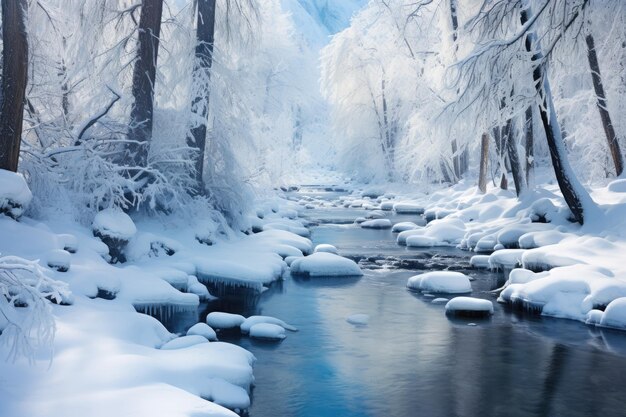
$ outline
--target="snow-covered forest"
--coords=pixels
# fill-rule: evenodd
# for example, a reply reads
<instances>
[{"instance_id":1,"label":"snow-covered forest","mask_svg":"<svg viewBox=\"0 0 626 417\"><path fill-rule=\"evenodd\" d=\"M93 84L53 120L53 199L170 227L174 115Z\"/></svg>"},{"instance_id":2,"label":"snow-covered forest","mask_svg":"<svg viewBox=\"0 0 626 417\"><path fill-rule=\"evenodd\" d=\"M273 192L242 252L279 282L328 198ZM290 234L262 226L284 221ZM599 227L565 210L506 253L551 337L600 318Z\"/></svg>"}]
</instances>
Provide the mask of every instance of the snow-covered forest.
<instances>
[{"instance_id":1,"label":"snow-covered forest","mask_svg":"<svg viewBox=\"0 0 626 417\"><path fill-rule=\"evenodd\" d=\"M626 117L626 2L619 0L1 0L0 155L0 416L346 416L411 415L415 409L409 394L424 374L416 399L427 416L500 415L500 408L529 410L519 415L618 415L626 404L619 392L606 393L600 386L624 386L626 377L608 371L626 365L626 268L620 260L626 248ZM430 365L435 357L450 375L493 370L475 390L438 380L442 373ZM588 375L560 357L579 357L601 382L589 392ZM468 346L488 344L493 353L493 363L474 361L483 353ZM505 395L491 399L489 383L504 387ZM515 377L529 390L523 399L513 387ZM433 395L444 387L452 397Z\"/></svg>"}]
</instances>

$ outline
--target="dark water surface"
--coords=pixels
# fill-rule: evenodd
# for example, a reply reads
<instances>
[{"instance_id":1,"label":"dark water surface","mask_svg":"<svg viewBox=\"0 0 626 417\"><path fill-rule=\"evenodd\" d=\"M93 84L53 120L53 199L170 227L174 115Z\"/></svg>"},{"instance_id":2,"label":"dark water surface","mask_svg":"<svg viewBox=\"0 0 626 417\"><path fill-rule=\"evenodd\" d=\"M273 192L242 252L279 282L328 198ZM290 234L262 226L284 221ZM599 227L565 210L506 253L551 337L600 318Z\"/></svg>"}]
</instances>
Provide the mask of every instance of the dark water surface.
<instances>
[{"instance_id":1,"label":"dark water surface","mask_svg":"<svg viewBox=\"0 0 626 417\"><path fill-rule=\"evenodd\" d=\"M336 244L342 255L374 258L364 264L366 274L361 278L303 279L287 277L253 302L210 305L208 309L275 316L297 326L300 332L292 333L281 343L266 343L236 336L221 336L222 340L231 341L253 352L257 358L255 369L256 385L249 414L253 417L298 416L304 417L347 416L626 416L626 337L618 332L595 330L576 322L513 314L498 304L491 320L454 320L446 317L443 305L433 305L430 298L407 291L406 279L422 271L382 267L393 262L386 258L431 260L433 254L437 264L454 265L454 269L467 268L470 254L453 249L419 251L397 246L391 231L366 230L353 226L324 224L312 228L314 243ZM473 296L496 300L488 291L496 286L498 276L488 272L467 270L475 279ZM310 219L355 218L355 209L323 208L305 212ZM345 319L356 312L370 315L368 326L353 326ZM410 220L411 215L391 219L395 222ZM317 192L316 197L324 197L324 192Z\"/></svg>"}]
</instances>

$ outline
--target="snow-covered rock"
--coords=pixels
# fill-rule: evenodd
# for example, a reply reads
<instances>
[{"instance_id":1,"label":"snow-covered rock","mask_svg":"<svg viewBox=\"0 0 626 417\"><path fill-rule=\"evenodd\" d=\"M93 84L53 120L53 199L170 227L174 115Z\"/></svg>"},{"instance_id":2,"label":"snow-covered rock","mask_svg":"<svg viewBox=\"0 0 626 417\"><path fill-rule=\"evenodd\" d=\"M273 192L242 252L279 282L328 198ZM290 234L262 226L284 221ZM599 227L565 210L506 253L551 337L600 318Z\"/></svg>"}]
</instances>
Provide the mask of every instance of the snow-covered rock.
<instances>
[{"instance_id":1,"label":"snow-covered rock","mask_svg":"<svg viewBox=\"0 0 626 417\"><path fill-rule=\"evenodd\" d=\"M204 323L197 323L188 330L186 334L189 336L196 335L201 336L205 338L210 341L217 341L218 339L215 330L208 325Z\"/></svg>"},{"instance_id":2,"label":"snow-covered rock","mask_svg":"<svg viewBox=\"0 0 626 417\"><path fill-rule=\"evenodd\" d=\"M324 252L328 253L337 254L338 252L337 248L335 246L328 244L320 244L315 247L314 251L315 253L320 252Z\"/></svg>"},{"instance_id":3,"label":"snow-covered rock","mask_svg":"<svg viewBox=\"0 0 626 417\"><path fill-rule=\"evenodd\" d=\"M32 199L32 194L24 178L21 174L16 173L6 170L0 169L0 214L5 214L15 219L19 218L27 208Z\"/></svg>"},{"instance_id":4,"label":"snow-covered rock","mask_svg":"<svg viewBox=\"0 0 626 417\"><path fill-rule=\"evenodd\" d=\"M250 316L244 320L244 322L240 325L240 329L242 333L246 334L250 332L251 327L257 324L262 323L267 323L276 325L290 331L296 331L298 329L277 318L268 316Z\"/></svg>"},{"instance_id":5,"label":"snow-covered rock","mask_svg":"<svg viewBox=\"0 0 626 417\"><path fill-rule=\"evenodd\" d=\"M368 314L356 313L358 314L353 314L347 317L346 320L349 324L360 326L364 326L368 324L370 318Z\"/></svg>"},{"instance_id":6,"label":"snow-covered rock","mask_svg":"<svg viewBox=\"0 0 626 417\"><path fill-rule=\"evenodd\" d=\"M245 317L241 316L241 315L222 312L212 312L207 315L206 323L214 329L218 329L223 330L230 329L239 328L244 321L245 321Z\"/></svg>"},{"instance_id":7,"label":"snow-covered rock","mask_svg":"<svg viewBox=\"0 0 626 417\"><path fill-rule=\"evenodd\" d=\"M393 209L399 214L413 214L420 215L424 213L424 208L420 205L415 203L405 202L398 202L393 205Z\"/></svg>"},{"instance_id":8,"label":"snow-covered rock","mask_svg":"<svg viewBox=\"0 0 626 417\"><path fill-rule=\"evenodd\" d=\"M470 260L470 265L475 268L480 269L487 269L490 267L489 260L490 256L488 255L474 255Z\"/></svg>"},{"instance_id":9,"label":"snow-covered rock","mask_svg":"<svg viewBox=\"0 0 626 417\"><path fill-rule=\"evenodd\" d=\"M407 286L408 288L424 292L435 293L440 293L457 294L468 293L472 291L471 285L469 277L462 273L451 271L436 271L417 275L408 279Z\"/></svg>"},{"instance_id":10,"label":"snow-covered rock","mask_svg":"<svg viewBox=\"0 0 626 417\"><path fill-rule=\"evenodd\" d=\"M445 309L447 314L470 316L481 316L490 315L494 313L493 303L488 300L469 297L455 297L446 304Z\"/></svg>"},{"instance_id":11,"label":"snow-covered rock","mask_svg":"<svg viewBox=\"0 0 626 417\"><path fill-rule=\"evenodd\" d=\"M249 337L270 340L281 340L286 338L285 329L281 326L275 324L267 323L258 323L250 327L249 333Z\"/></svg>"},{"instance_id":12,"label":"snow-covered rock","mask_svg":"<svg viewBox=\"0 0 626 417\"><path fill-rule=\"evenodd\" d=\"M600 322L600 325L604 327L616 328L617 329L626 330L626 297L622 297L614 300L607 306Z\"/></svg>"},{"instance_id":13,"label":"snow-covered rock","mask_svg":"<svg viewBox=\"0 0 626 417\"><path fill-rule=\"evenodd\" d=\"M189 336L184 336L176 338L168 342L161 347L162 350L169 350L182 349L202 343L208 342L207 338L203 336L199 335L187 335Z\"/></svg>"},{"instance_id":14,"label":"snow-covered rock","mask_svg":"<svg viewBox=\"0 0 626 417\"><path fill-rule=\"evenodd\" d=\"M64 250L72 254L77 252L79 245L77 237L71 234L60 234L56 236L61 243Z\"/></svg>"},{"instance_id":15,"label":"snow-covered rock","mask_svg":"<svg viewBox=\"0 0 626 417\"><path fill-rule=\"evenodd\" d=\"M361 223L361 227L363 228L376 229L388 229L392 227L392 222L388 219L376 219L372 220L369 220Z\"/></svg>"},{"instance_id":16,"label":"snow-covered rock","mask_svg":"<svg viewBox=\"0 0 626 417\"><path fill-rule=\"evenodd\" d=\"M391 201L382 201L380 205L380 209L384 211L389 211L393 210L393 205L394 207L395 202Z\"/></svg>"},{"instance_id":17,"label":"snow-covered rock","mask_svg":"<svg viewBox=\"0 0 626 417\"><path fill-rule=\"evenodd\" d=\"M46 260L47 266L57 271L62 272L66 272L70 269L71 261L71 254L65 250L57 249L48 252L46 256Z\"/></svg>"},{"instance_id":18,"label":"snow-covered rock","mask_svg":"<svg viewBox=\"0 0 626 417\"><path fill-rule=\"evenodd\" d=\"M118 209L111 208L103 210L96 214L92 224L93 235L99 238L108 246L111 263L122 262L126 262L126 256L124 251L128 243L137 232L136 226L130 217L125 213Z\"/></svg>"},{"instance_id":19,"label":"snow-covered rock","mask_svg":"<svg viewBox=\"0 0 626 417\"><path fill-rule=\"evenodd\" d=\"M403 232L409 230L414 230L419 228L419 227L416 223L412 222L401 222L393 225L392 230L393 233L398 233Z\"/></svg>"},{"instance_id":20,"label":"snow-covered rock","mask_svg":"<svg viewBox=\"0 0 626 417\"><path fill-rule=\"evenodd\" d=\"M360 268L354 261L331 253L318 252L306 257L294 260L291 265L291 273L297 275L305 275L313 277L328 276L361 276L363 274Z\"/></svg>"},{"instance_id":21,"label":"snow-covered rock","mask_svg":"<svg viewBox=\"0 0 626 417\"><path fill-rule=\"evenodd\" d=\"M439 298L435 298L430 302L433 304L445 304L450 300L447 298L437 297Z\"/></svg>"}]
</instances>

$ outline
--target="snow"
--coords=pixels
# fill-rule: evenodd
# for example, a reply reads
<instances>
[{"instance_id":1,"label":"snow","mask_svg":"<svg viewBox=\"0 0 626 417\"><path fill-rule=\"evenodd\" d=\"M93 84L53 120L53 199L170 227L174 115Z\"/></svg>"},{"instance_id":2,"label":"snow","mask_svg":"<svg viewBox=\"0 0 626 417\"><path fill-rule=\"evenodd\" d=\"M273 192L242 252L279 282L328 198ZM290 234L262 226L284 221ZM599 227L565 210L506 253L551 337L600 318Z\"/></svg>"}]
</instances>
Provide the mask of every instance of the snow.
<instances>
[{"instance_id":1,"label":"snow","mask_svg":"<svg viewBox=\"0 0 626 417\"><path fill-rule=\"evenodd\" d=\"M320 244L315 247L314 251L315 253L320 252L324 252L328 253L337 254L338 252L337 248L335 246L328 244Z\"/></svg>"},{"instance_id":2,"label":"snow","mask_svg":"<svg viewBox=\"0 0 626 417\"><path fill-rule=\"evenodd\" d=\"M363 275L362 271L354 261L331 253L318 252L306 257L298 259L292 262L291 267L292 274L299 275L306 275L312 277L319 277L324 276L328 277L335 276L359 276Z\"/></svg>"},{"instance_id":3,"label":"snow","mask_svg":"<svg viewBox=\"0 0 626 417\"><path fill-rule=\"evenodd\" d=\"M459 245L466 232L465 225L459 219L449 219L436 220L433 221L423 228L402 232L398 235L397 242L410 247L450 246L454 246Z\"/></svg>"},{"instance_id":4,"label":"snow","mask_svg":"<svg viewBox=\"0 0 626 417\"><path fill-rule=\"evenodd\" d=\"M187 276L187 291L198 296L200 300L208 300L213 298L209 292L205 285L204 285L198 281L197 277L191 275Z\"/></svg>"},{"instance_id":5,"label":"snow","mask_svg":"<svg viewBox=\"0 0 626 417\"><path fill-rule=\"evenodd\" d=\"M218 329L222 330L229 329L238 328L245 322L245 317L241 316L241 315L222 312L212 312L207 315L206 319L206 323L214 329Z\"/></svg>"},{"instance_id":6,"label":"snow","mask_svg":"<svg viewBox=\"0 0 626 417\"><path fill-rule=\"evenodd\" d=\"M388 219L376 219L372 220L369 220L361 223L360 225L362 228L377 229L388 229L392 227L392 222Z\"/></svg>"},{"instance_id":7,"label":"snow","mask_svg":"<svg viewBox=\"0 0 626 417\"><path fill-rule=\"evenodd\" d=\"M455 297L448 302L445 307L446 313L453 314L467 314L476 313L493 314L494 310L493 303L488 300L469 297Z\"/></svg>"},{"instance_id":8,"label":"snow","mask_svg":"<svg viewBox=\"0 0 626 417\"><path fill-rule=\"evenodd\" d=\"M486 269L490 268L489 260L490 256L488 255L475 255L471 257L470 261L470 265L475 268L480 269Z\"/></svg>"},{"instance_id":9,"label":"snow","mask_svg":"<svg viewBox=\"0 0 626 417\"><path fill-rule=\"evenodd\" d=\"M251 326L249 330L249 336L253 338L272 340L281 340L286 338L285 329L281 326L275 324L267 323L258 323Z\"/></svg>"},{"instance_id":10,"label":"snow","mask_svg":"<svg viewBox=\"0 0 626 417\"><path fill-rule=\"evenodd\" d=\"M179 337L172 340L164 344L161 348L163 350L167 350L182 349L202 343L208 342L208 339L203 336L199 335L186 335L188 336Z\"/></svg>"},{"instance_id":11,"label":"snow","mask_svg":"<svg viewBox=\"0 0 626 417\"><path fill-rule=\"evenodd\" d=\"M616 299L609 303L604 312L600 321L600 326L626 330L626 297L621 297Z\"/></svg>"},{"instance_id":12,"label":"snow","mask_svg":"<svg viewBox=\"0 0 626 417\"><path fill-rule=\"evenodd\" d=\"M424 213L424 209L421 205L409 202L398 202L393 205L394 212L401 214L413 214L420 215Z\"/></svg>"},{"instance_id":13,"label":"snow","mask_svg":"<svg viewBox=\"0 0 626 417\"><path fill-rule=\"evenodd\" d=\"M20 217L28 207L32 199L32 194L24 178L21 174L1 169L0 170L0 214L5 213L16 219Z\"/></svg>"},{"instance_id":14,"label":"snow","mask_svg":"<svg viewBox=\"0 0 626 417\"><path fill-rule=\"evenodd\" d=\"M393 225L392 230L393 233L398 233L410 230L418 229L420 226L413 222L401 222Z\"/></svg>"},{"instance_id":15,"label":"snow","mask_svg":"<svg viewBox=\"0 0 626 417\"><path fill-rule=\"evenodd\" d=\"M188 336L195 335L201 336L210 341L217 341L217 335L214 329L208 325L204 323L197 323L190 328L186 333Z\"/></svg>"},{"instance_id":16,"label":"snow","mask_svg":"<svg viewBox=\"0 0 626 417\"><path fill-rule=\"evenodd\" d=\"M437 298L432 299L431 303L434 304L446 304L449 300L450 299L446 298L439 297Z\"/></svg>"},{"instance_id":17,"label":"snow","mask_svg":"<svg viewBox=\"0 0 626 417\"><path fill-rule=\"evenodd\" d=\"M92 226L93 230L101 234L101 235L116 239L128 241L134 236L137 231L137 229L133 221L127 214L120 210L109 208L101 211L97 213L93 221Z\"/></svg>"},{"instance_id":18,"label":"snow","mask_svg":"<svg viewBox=\"0 0 626 417\"><path fill-rule=\"evenodd\" d=\"M252 326L261 323L267 323L279 326L287 330L292 331L297 331L297 328L294 327L277 318L268 316L250 316L243 321L240 326L240 329L243 334L249 333Z\"/></svg>"},{"instance_id":19,"label":"snow","mask_svg":"<svg viewBox=\"0 0 626 417\"><path fill-rule=\"evenodd\" d=\"M364 326L368 324L369 322L370 316L366 314L360 313L355 313L357 314L352 314L346 318L346 321L351 324L357 326Z\"/></svg>"},{"instance_id":20,"label":"snow","mask_svg":"<svg viewBox=\"0 0 626 417\"><path fill-rule=\"evenodd\" d=\"M60 249L56 249L48 252L46 256L46 260L47 266L60 272L66 272L70 269L71 261L71 255L68 251Z\"/></svg>"},{"instance_id":21,"label":"snow","mask_svg":"<svg viewBox=\"0 0 626 417\"><path fill-rule=\"evenodd\" d=\"M453 294L468 293L472 291L471 285L469 277L462 273L450 271L436 271L417 275L408 279L407 286L408 288L424 292L435 293L446 293Z\"/></svg>"}]
</instances>

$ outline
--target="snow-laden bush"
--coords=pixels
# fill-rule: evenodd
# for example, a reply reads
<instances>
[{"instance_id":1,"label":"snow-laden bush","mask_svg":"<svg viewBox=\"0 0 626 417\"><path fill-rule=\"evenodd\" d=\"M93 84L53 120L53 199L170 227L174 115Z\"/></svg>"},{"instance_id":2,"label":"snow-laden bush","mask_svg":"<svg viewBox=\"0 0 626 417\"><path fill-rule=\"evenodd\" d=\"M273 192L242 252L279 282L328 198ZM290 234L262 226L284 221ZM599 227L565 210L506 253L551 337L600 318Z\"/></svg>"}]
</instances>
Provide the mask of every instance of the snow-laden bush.
<instances>
[{"instance_id":1,"label":"snow-laden bush","mask_svg":"<svg viewBox=\"0 0 626 417\"><path fill-rule=\"evenodd\" d=\"M58 304L72 304L72 295L67 284L52 279L46 276L44 269L36 262L13 256L0 257L0 342L8 347L8 358L16 359L23 356L31 360L38 349L50 346L53 340L55 332L55 323L50 305L51 302Z\"/></svg>"}]
</instances>

